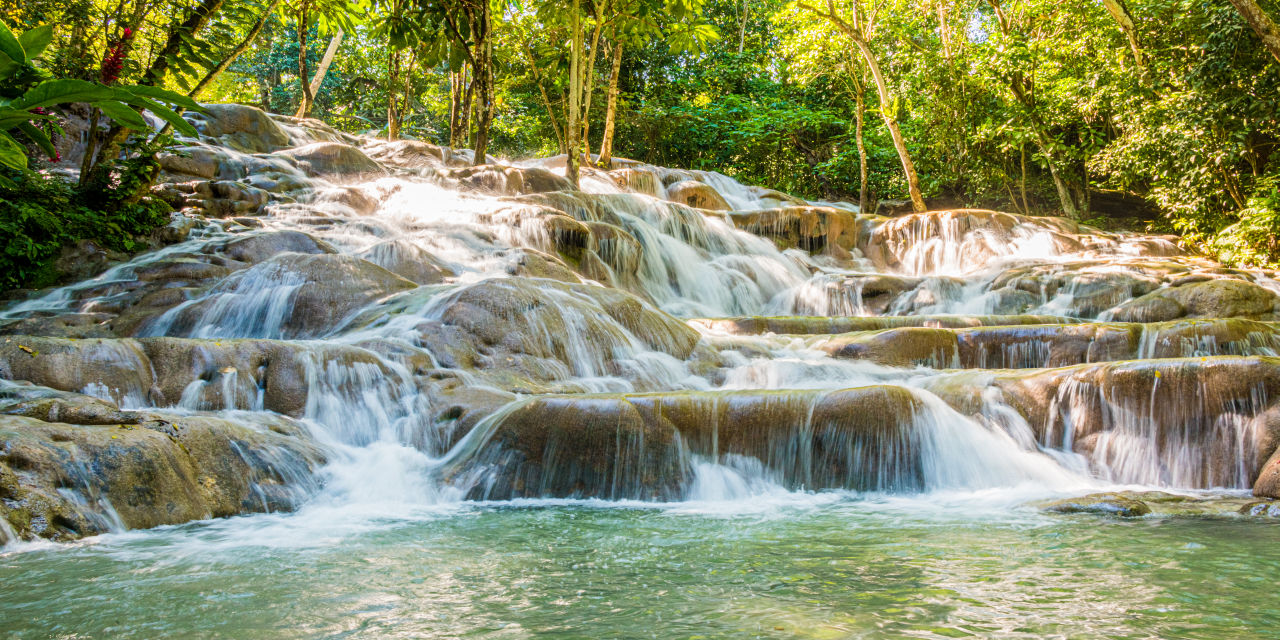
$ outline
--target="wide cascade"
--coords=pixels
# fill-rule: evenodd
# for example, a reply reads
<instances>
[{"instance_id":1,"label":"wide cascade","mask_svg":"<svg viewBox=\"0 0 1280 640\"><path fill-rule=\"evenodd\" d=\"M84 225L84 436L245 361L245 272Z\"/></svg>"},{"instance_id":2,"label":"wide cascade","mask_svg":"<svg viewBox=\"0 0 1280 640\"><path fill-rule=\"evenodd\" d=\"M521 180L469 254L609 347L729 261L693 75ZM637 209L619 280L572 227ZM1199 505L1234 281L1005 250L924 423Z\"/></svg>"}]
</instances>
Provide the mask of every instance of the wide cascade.
<instances>
[{"instance_id":1,"label":"wide cascade","mask_svg":"<svg viewBox=\"0 0 1280 640\"><path fill-rule=\"evenodd\" d=\"M836 490L878 495L1015 490L1034 496L1076 495L1126 485L1175 490L1227 489L1280 498L1280 285L1269 272L1230 269L1183 251L1169 238L1102 232L1067 220L966 209L886 218L739 184L724 175L619 161L612 170L585 169L581 190L561 178L564 158L471 166L469 152L353 137L312 121L270 116L246 106L216 105L194 119L204 135L164 159L164 196L182 211L166 232L174 242L87 279L13 303L0 314L0 436L0 539L64 539L241 513L357 505L394 510L477 500L556 498L656 501L718 501Z\"/></svg>"}]
</instances>

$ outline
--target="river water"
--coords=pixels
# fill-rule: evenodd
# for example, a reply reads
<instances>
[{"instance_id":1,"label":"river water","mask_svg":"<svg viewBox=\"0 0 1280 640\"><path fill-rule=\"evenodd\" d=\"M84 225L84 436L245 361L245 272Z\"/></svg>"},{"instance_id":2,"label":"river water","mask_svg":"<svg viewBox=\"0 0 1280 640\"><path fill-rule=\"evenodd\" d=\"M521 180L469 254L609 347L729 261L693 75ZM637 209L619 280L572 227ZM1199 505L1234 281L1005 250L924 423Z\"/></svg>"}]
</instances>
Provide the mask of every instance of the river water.
<instances>
[{"instance_id":1,"label":"river water","mask_svg":"<svg viewBox=\"0 0 1280 640\"><path fill-rule=\"evenodd\" d=\"M1005 493L935 494L909 498L778 492L739 502L692 502L667 505L589 501L519 501L512 503L461 503L428 509L306 508L293 515L262 515L103 536L67 546L31 545L0 554L0 579L8 587L0 606L0 630L9 638L130 638L817 638L902 637L1227 638L1266 637L1280 620L1268 573L1280 563L1276 525L1232 519L1150 519L1119 521L1045 515L1009 504L1020 497Z\"/></svg>"}]
</instances>

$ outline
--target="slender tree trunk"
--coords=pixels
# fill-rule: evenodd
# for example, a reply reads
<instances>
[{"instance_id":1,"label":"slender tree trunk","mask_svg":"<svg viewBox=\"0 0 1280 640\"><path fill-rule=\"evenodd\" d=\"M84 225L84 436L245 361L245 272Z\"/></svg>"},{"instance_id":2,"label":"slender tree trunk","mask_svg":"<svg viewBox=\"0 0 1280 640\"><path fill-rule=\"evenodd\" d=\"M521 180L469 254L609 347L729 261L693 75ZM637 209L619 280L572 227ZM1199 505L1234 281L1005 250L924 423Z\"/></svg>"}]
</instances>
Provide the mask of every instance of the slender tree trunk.
<instances>
[{"instance_id":1,"label":"slender tree trunk","mask_svg":"<svg viewBox=\"0 0 1280 640\"><path fill-rule=\"evenodd\" d=\"M170 61L179 51L183 39L192 37L201 30L224 5L225 0L203 0L184 21L170 29L166 42L141 79L138 84L155 86L161 84L168 70ZM103 137L95 152L92 140L97 125L90 132L90 143L86 149L86 160L82 161L82 169L79 181L80 185L105 178L102 174L106 160L116 157L120 152L120 147L130 133L129 129L119 125L113 125Z\"/></svg>"},{"instance_id":2,"label":"slender tree trunk","mask_svg":"<svg viewBox=\"0 0 1280 640\"><path fill-rule=\"evenodd\" d=\"M927 210L919 184L919 178L899 126L891 94L876 57L865 40L860 37L854 39L871 71L877 87L883 118L889 130L908 182L909 194L915 212L923 212Z\"/></svg>"},{"instance_id":3,"label":"slender tree trunk","mask_svg":"<svg viewBox=\"0 0 1280 640\"><path fill-rule=\"evenodd\" d=\"M177 56L184 39L194 37L224 5L225 0L203 0L190 15L179 25L171 29L165 44L161 49L139 83L145 85L157 85L161 84L172 59Z\"/></svg>"},{"instance_id":4,"label":"slender tree trunk","mask_svg":"<svg viewBox=\"0 0 1280 640\"><path fill-rule=\"evenodd\" d=\"M474 65L468 64L463 70L464 89L460 113L459 130L457 136L457 146L466 147L470 133L474 98L476 87L476 70Z\"/></svg>"},{"instance_id":5,"label":"slender tree trunk","mask_svg":"<svg viewBox=\"0 0 1280 640\"><path fill-rule=\"evenodd\" d=\"M317 68L316 72L309 85L304 85L304 99L295 116L301 118L308 117L316 96L322 85L327 72L331 65L344 36L344 31L340 27L331 40ZM301 56L305 58L305 50L301 52Z\"/></svg>"},{"instance_id":6,"label":"slender tree trunk","mask_svg":"<svg viewBox=\"0 0 1280 640\"><path fill-rule=\"evenodd\" d=\"M856 84L855 104L856 128L855 132L859 161L859 213L868 213L868 188L869 172L864 137L864 119L865 103L863 86L860 82Z\"/></svg>"},{"instance_id":7,"label":"slender tree trunk","mask_svg":"<svg viewBox=\"0 0 1280 640\"><path fill-rule=\"evenodd\" d=\"M1230 0L1241 15L1262 41L1264 45L1275 58L1280 62L1280 30L1275 22L1263 9L1256 0Z\"/></svg>"},{"instance_id":8,"label":"slender tree trunk","mask_svg":"<svg viewBox=\"0 0 1280 640\"><path fill-rule=\"evenodd\" d=\"M1132 15L1123 0L1103 0L1104 6L1118 24L1120 29L1129 42L1137 66L1141 68L1145 67L1144 59Z\"/></svg>"},{"instance_id":9,"label":"slender tree trunk","mask_svg":"<svg viewBox=\"0 0 1280 640\"><path fill-rule=\"evenodd\" d=\"M605 121L598 163L602 167L607 169L612 167L613 140L616 123L616 109L623 48L622 43L615 44L608 92L607 96Z\"/></svg>"},{"instance_id":10,"label":"slender tree trunk","mask_svg":"<svg viewBox=\"0 0 1280 640\"><path fill-rule=\"evenodd\" d=\"M1047 135L1038 125L1033 125L1036 143L1044 157L1062 207L1067 216L1072 219L1079 219L1081 215L1070 189L1061 173L1056 156L1052 149L1052 144Z\"/></svg>"},{"instance_id":11,"label":"slender tree trunk","mask_svg":"<svg viewBox=\"0 0 1280 640\"><path fill-rule=\"evenodd\" d=\"M883 119L890 133L908 183L909 193L914 212L923 212L927 210L919 184L919 179L913 162L902 135L897 118L892 95L877 58L871 49L864 30L864 17L861 13L859 0L855 0L852 5L853 17L852 25L839 16L833 0L827 0L828 11L825 13L801 1L798 6L830 21L842 31L855 43L871 72L877 88Z\"/></svg>"},{"instance_id":12,"label":"slender tree trunk","mask_svg":"<svg viewBox=\"0 0 1280 640\"><path fill-rule=\"evenodd\" d=\"M1069 218L1079 220L1084 212L1076 200L1062 172L1061 162L1053 146L1053 142L1047 132L1047 127L1040 119L1036 111L1034 99L1021 87L1025 81L1019 74L1010 81L1010 87L1015 97L1025 110L1037 146L1044 157L1063 210Z\"/></svg>"},{"instance_id":13,"label":"slender tree trunk","mask_svg":"<svg viewBox=\"0 0 1280 640\"><path fill-rule=\"evenodd\" d=\"M744 52L745 42L745 34L749 13L749 9L748 0L742 0L742 4L739 25L739 31L738 54L740 55Z\"/></svg>"},{"instance_id":14,"label":"slender tree trunk","mask_svg":"<svg viewBox=\"0 0 1280 640\"><path fill-rule=\"evenodd\" d=\"M1057 154L1053 147L1053 142L1047 132L1047 127L1040 119L1036 110L1034 97L1023 87L1029 83L1020 71L1014 73L1009 80L1009 87L1015 98L1022 106L1025 112L1037 146L1044 157L1064 213L1072 219L1079 219L1082 213L1063 175ZM1007 34L1011 29L1010 20L1003 10L1000 0L987 0L996 12L1001 30Z\"/></svg>"},{"instance_id":15,"label":"slender tree trunk","mask_svg":"<svg viewBox=\"0 0 1280 640\"><path fill-rule=\"evenodd\" d=\"M304 2L300 10L297 22L299 51L298 56L298 66L299 82L302 94L299 106L298 113L305 114L310 108L310 103L313 97L310 92L309 79L311 75L307 58L307 45L309 25L309 2Z\"/></svg>"},{"instance_id":16,"label":"slender tree trunk","mask_svg":"<svg viewBox=\"0 0 1280 640\"><path fill-rule=\"evenodd\" d=\"M388 56L388 96L387 113L388 123L387 140L395 140L399 139L400 125L400 119L398 95L400 72L400 50L392 50Z\"/></svg>"},{"instance_id":17,"label":"slender tree trunk","mask_svg":"<svg viewBox=\"0 0 1280 640\"><path fill-rule=\"evenodd\" d=\"M450 138L449 146L453 148L459 148L465 145L470 129L470 115L475 87L474 71L469 63L465 63L459 71L452 76ZM473 76L467 75L470 70Z\"/></svg>"},{"instance_id":18,"label":"slender tree trunk","mask_svg":"<svg viewBox=\"0 0 1280 640\"><path fill-rule=\"evenodd\" d=\"M491 25L490 5L488 0L482 0L479 27L476 37L476 56L477 64L476 79L480 92L480 103L478 109L473 164L478 165L487 163L487 147L493 111L493 87Z\"/></svg>"},{"instance_id":19,"label":"slender tree trunk","mask_svg":"<svg viewBox=\"0 0 1280 640\"><path fill-rule=\"evenodd\" d=\"M589 165L591 161L589 151L590 146L589 133L590 120L589 115L592 102L592 96L594 85L594 68L595 62L598 57L599 42L603 29L603 15L607 10L608 0L600 0L595 13L596 25L593 34L591 48L584 76L583 98L581 124L582 122L582 143L586 149L586 159Z\"/></svg>"},{"instance_id":20,"label":"slender tree trunk","mask_svg":"<svg viewBox=\"0 0 1280 640\"><path fill-rule=\"evenodd\" d=\"M566 171L566 177L574 188L578 188L580 183L581 131L579 120L582 77L580 72L582 53L582 29L580 13L580 0L571 0L571 50L568 119L566 130L568 147Z\"/></svg>"},{"instance_id":21,"label":"slender tree trunk","mask_svg":"<svg viewBox=\"0 0 1280 640\"><path fill-rule=\"evenodd\" d=\"M1029 214L1031 212L1027 192L1027 175L1026 152L1026 147L1025 142L1020 144L1020 152L1021 176L1020 187L1023 210Z\"/></svg>"}]
</instances>

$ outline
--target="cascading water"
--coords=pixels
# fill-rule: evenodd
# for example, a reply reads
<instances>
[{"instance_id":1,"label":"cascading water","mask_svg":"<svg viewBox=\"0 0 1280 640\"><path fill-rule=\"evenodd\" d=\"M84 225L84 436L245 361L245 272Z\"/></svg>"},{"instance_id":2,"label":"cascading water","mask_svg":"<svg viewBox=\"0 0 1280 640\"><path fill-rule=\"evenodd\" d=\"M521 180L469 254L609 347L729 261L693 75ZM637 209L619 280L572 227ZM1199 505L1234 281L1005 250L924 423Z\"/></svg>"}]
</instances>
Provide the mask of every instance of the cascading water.
<instances>
[{"instance_id":1,"label":"cascading water","mask_svg":"<svg viewBox=\"0 0 1280 640\"><path fill-rule=\"evenodd\" d=\"M125 409L228 416L273 412L294 418L324 455L319 503L395 502L429 504L473 498L556 497L702 501L823 490L906 493L1036 487L1048 496L1116 482L1186 489L1251 487L1272 442L1261 416L1273 403L1270 381L1255 383L1250 400L1232 409L1190 406L1175 415L1112 396L1112 389L1055 373L1038 392L991 394L1015 374L962 375L948 368L1036 370L1128 359L1276 355L1280 336L1269 323L1238 320L1144 323L1143 314L1200 314L1189 288L1225 281L1257 298L1277 291L1276 280L1262 271L1226 274L1204 259L1183 255L1165 239L1103 233L1060 220L966 210L883 218L742 185L719 173L673 171L631 162L611 173L588 168L579 192L536 162L474 170L456 167L445 150L354 138L306 124L272 120L282 133L273 147L251 154L192 140L191 154L216 158L223 181L215 187L171 186L207 212L226 209L207 193L266 193L260 216L204 219L182 242L4 310L7 333L102 337L91 356L85 344L53 343L67 363L87 356L99 364L67 371L14 359L0 373L110 401ZM347 149L335 155L307 156L316 145ZM1079 324L1098 315L1137 323ZM688 207L723 201L728 211ZM1199 425L1175 434L1173 422ZM1266 309L1239 315L1270 319Z\"/></svg>"}]
</instances>

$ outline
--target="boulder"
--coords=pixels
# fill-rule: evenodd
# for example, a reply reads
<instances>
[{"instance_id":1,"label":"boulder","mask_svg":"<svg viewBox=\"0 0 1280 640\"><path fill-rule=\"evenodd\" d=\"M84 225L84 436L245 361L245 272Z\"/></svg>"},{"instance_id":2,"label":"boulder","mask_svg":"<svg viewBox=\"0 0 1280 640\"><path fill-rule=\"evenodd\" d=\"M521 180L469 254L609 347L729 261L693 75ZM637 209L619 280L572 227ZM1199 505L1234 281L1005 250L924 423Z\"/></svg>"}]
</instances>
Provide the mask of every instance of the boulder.
<instances>
[{"instance_id":1,"label":"boulder","mask_svg":"<svg viewBox=\"0 0 1280 640\"><path fill-rule=\"evenodd\" d=\"M798 248L814 253L837 247L847 250L856 246L864 230L856 215L844 210L826 207L791 206L782 208L753 211L734 212L729 215L735 226L751 233L772 239L781 248Z\"/></svg>"},{"instance_id":2,"label":"boulder","mask_svg":"<svg viewBox=\"0 0 1280 640\"><path fill-rule=\"evenodd\" d=\"M671 380L654 378L656 372L643 364L654 351L679 361L688 357L700 338L696 331L632 294L595 285L573 284L549 280L516 277L486 280L460 287L433 303L439 313L418 327L423 340L443 365L480 369L489 374L512 374L543 382L610 376L628 379L641 385L669 385Z\"/></svg>"},{"instance_id":3,"label":"boulder","mask_svg":"<svg viewBox=\"0 0 1280 640\"><path fill-rule=\"evenodd\" d=\"M211 245L206 251L216 251L235 261L251 264L257 264L283 253L294 253L315 255L336 253L335 249L327 243L316 239L309 235L298 231L287 230L248 235L221 244Z\"/></svg>"},{"instance_id":4,"label":"boulder","mask_svg":"<svg viewBox=\"0 0 1280 640\"><path fill-rule=\"evenodd\" d=\"M1217 278L1208 280L1191 281L1181 285L1158 289L1143 296L1117 306L1110 314L1112 319L1132 321L1157 321L1172 320L1183 317L1198 318L1225 318L1236 317L1267 320L1275 318L1280 310L1280 296L1270 290L1251 282L1229 278Z\"/></svg>"},{"instance_id":5,"label":"boulder","mask_svg":"<svg viewBox=\"0 0 1280 640\"><path fill-rule=\"evenodd\" d=\"M1113 516L1127 518L1144 516L1151 513L1151 508L1145 502L1125 495L1112 493L1104 493L1054 501L1043 505L1042 510L1049 512L1066 514L1075 513L1084 513Z\"/></svg>"},{"instance_id":6,"label":"boulder","mask_svg":"<svg viewBox=\"0 0 1280 640\"><path fill-rule=\"evenodd\" d=\"M205 104L206 113L190 112L183 115L205 136L215 138L220 142L238 150L250 153L268 153L289 146L291 142L290 137L270 115L254 107L236 104Z\"/></svg>"},{"instance_id":7,"label":"boulder","mask_svg":"<svg viewBox=\"0 0 1280 640\"><path fill-rule=\"evenodd\" d=\"M372 159L386 166L407 169L436 168L445 166L447 154L445 148L425 142L414 140L396 140L392 141L376 140L365 144L364 149Z\"/></svg>"},{"instance_id":8,"label":"boulder","mask_svg":"<svg viewBox=\"0 0 1280 640\"><path fill-rule=\"evenodd\" d=\"M21 538L73 539L123 528L144 528L260 511L291 509L317 487L310 474L324 460L319 451L302 437L303 431L283 418L271 418L259 428L212 417L122 412L109 403L67 394L55 394L39 388L10 386L0 404L0 428L0 515Z\"/></svg>"},{"instance_id":9,"label":"boulder","mask_svg":"<svg viewBox=\"0 0 1280 640\"><path fill-rule=\"evenodd\" d=\"M339 142L318 142L281 151L277 154L294 159L310 175L322 175L333 174L344 175L384 173L385 169L354 146Z\"/></svg>"},{"instance_id":10,"label":"boulder","mask_svg":"<svg viewBox=\"0 0 1280 640\"><path fill-rule=\"evenodd\" d=\"M513 167L488 164L444 170L440 174L449 186L468 191L509 196L573 190L567 179L544 168L536 167Z\"/></svg>"},{"instance_id":11,"label":"boulder","mask_svg":"<svg viewBox=\"0 0 1280 640\"><path fill-rule=\"evenodd\" d=\"M199 300L178 310L169 319L163 334L176 336L213 335L220 337L302 338L325 336L340 328L349 316L373 302L395 293L415 288L416 284L368 261L350 255L321 253L317 254L281 253L221 281Z\"/></svg>"},{"instance_id":12,"label":"boulder","mask_svg":"<svg viewBox=\"0 0 1280 640\"><path fill-rule=\"evenodd\" d=\"M791 487L811 489L918 490L924 487L923 462L908 444L919 407L918 400L904 388L872 386L838 391L756 391L557 396L536 397L494 414L486 429L477 427L474 459L457 461L451 473L458 475L475 468L496 469L496 476L472 492L473 496L501 500L513 497L598 497L612 499L677 499L685 496L693 479L689 454L717 460L755 460L763 472Z\"/></svg>"},{"instance_id":13,"label":"boulder","mask_svg":"<svg viewBox=\"0 0 1280 640\"><path fill-rule=\"evenodd\" d=\"M686 205L694 208L717 211L728 211L732 209L722 195L709 185L693 180L682 180L666 187L666 198L671 201Z\"/></svg>"},{"instance_id":14,"label":"boulder","mask_svg":"<svg viewBox=\"0 0 1280 640\"><path fill-rule=\"evenodd\" d=\"M447 277L455 276L453 271L427 251L416 244L405 240L391 240L374 245L358 254L362 258L416 284L423 285L439 284Z\"/></svg>"}]
</instances>

